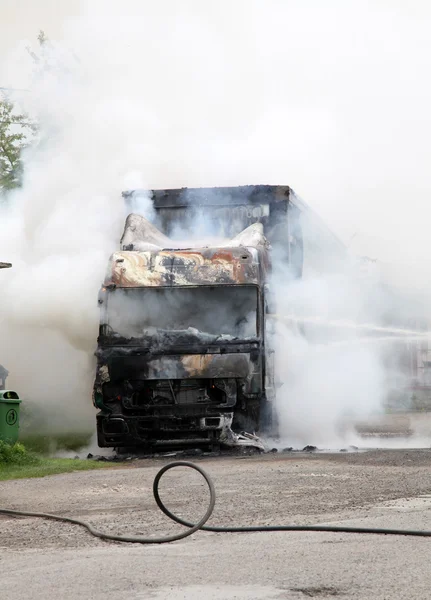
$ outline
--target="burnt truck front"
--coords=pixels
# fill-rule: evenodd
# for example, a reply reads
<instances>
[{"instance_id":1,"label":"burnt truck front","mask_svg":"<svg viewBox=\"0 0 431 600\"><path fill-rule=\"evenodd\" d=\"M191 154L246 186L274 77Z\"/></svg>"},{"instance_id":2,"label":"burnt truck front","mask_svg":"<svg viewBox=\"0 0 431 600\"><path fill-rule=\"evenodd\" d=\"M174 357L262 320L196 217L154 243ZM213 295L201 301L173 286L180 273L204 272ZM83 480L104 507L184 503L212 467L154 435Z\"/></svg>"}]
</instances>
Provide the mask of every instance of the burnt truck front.
<instances>
[{"instance_id":1,"label":"burnt truck front","mask_svg":"<svg viewBox=\"0 0 431 600\"><path fill-rule=\"evenodd\" d=\"M101 319L97 353L97 371L94 389L94 403L100 410L97 416L98 444L102 447L168 446L190 444L234 445L241 431L254 432L258 430L266 404L272 401L272 386L265 346L265 301L266 249L264 243L253 247L243 246L174 250L121 251L111 257L107 276L99 298ZM257 223L251 235L264 237Z\"/></svg>"}]
</instances>

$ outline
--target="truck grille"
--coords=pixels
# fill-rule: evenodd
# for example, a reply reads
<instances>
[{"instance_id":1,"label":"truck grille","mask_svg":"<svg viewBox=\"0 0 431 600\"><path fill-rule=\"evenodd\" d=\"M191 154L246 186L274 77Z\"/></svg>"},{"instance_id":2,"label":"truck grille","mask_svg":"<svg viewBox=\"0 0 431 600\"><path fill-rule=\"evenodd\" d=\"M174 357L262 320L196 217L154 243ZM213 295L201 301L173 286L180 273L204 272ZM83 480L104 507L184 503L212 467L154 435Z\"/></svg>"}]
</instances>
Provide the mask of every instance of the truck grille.
<instances>
[{"instance_id":1,"label":"truck grille","mask_svg":"<svg viewBox=\"0 0 431 600\"><path fill-rule=\"evenodd\" d=\"M156 406L171 405L198 405L219 404L225 402L225 393L208 380L188 380L168 380L148 381L144 389L135 392L133 396L133 403L135 406L150 405Z\"/></svg>"}]
</instances>

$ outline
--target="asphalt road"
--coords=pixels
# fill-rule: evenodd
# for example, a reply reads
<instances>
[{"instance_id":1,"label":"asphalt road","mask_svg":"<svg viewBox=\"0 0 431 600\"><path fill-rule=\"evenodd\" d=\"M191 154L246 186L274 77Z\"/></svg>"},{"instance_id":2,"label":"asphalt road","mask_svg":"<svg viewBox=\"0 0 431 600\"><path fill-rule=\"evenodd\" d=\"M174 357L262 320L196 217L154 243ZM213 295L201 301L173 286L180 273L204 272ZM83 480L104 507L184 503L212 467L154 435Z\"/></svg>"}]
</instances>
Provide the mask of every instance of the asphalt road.
<instances>
[{"instance_id":1,"label":"asphalt road","mask_svg":"<svg viewBox=\"0 0 431 600\"><path fill-rule=\"evenodd\" d=\"M0 517L0 582L2 599L39 600L88 598L98 600L171 599L272 599L303 598L424 599L430 597L431 539L299 532L289 533L220 534L199 532L190 538L169 545L145 546L104 542L91 537L77 526L27 518L17 519ZM315 523L431 529L431 450L399 450L346 454L318 455L290 454L250 458L200 459L199 463L214 477L218 498L212 522L224 525L237 524ZM76 473L40 479L3 482L0 489L0 505L11 508L54 512L84 518L101 529L117 533L142 534L172 532L178 527L166 520L154 505L150 490L154 476L164 461L137 461L127 468ZM206 498L204 487L193 472L179 471L168 474L161 488L171 507L184 516L192 518L203 512Z\"/></svg>"}]
</instances>

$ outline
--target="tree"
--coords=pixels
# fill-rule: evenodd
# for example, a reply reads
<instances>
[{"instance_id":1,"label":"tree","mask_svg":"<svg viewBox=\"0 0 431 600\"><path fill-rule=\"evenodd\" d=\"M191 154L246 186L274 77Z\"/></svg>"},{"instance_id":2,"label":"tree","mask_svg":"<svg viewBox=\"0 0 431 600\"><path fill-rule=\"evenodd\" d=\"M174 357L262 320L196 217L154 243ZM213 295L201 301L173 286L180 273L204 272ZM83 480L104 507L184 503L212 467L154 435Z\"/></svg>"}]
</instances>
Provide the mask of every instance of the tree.
<instances>
[{"instance_id":1,"label":"tree","mask_svg":"<svg viewBox=\"0 0 431 600\"><path fill-rule=\"evenodd\" d=\"M49 46L49 40L43 30L40 30L37 37L39 48L41 52L40 55L34 52L31 47L27 46L26 49L29 54L37 65L43 62L43 53L46 47Z\"/></svg>"},{"instance_id":2,"label":"tree","mask_svg":"<svg viewBox=\"0 0 431 600\"><path fill-rule=\"evenodd\" d=\"M13 103L6 96L0 97L0 195L4 194L9 190L21 186L22 168L22 163L21 158L22 150L28 145L30 136L34 129L34 125L31 123L26 115L15 112Z\"/></svg>"},{"instance_id":3,"label":"tree","mask_svg":"<svg viewBox=\"0 0 431 600\"><path fill-rule=\"evenodd\" d=\"M28 116L15 111L14 105L4 93L2 97L0 90L0 197L10 190L19 187L21 183L23 169L22 162L22 152L25 147L29 145L37 128L36 124L30 121ZM43 60L43 51L49 40L41 29L37 38L39 47L41 51L41 55L37 55L28 48L27 50L33 59L35 63L40 64Z\"/></svg>"}]
</instances>

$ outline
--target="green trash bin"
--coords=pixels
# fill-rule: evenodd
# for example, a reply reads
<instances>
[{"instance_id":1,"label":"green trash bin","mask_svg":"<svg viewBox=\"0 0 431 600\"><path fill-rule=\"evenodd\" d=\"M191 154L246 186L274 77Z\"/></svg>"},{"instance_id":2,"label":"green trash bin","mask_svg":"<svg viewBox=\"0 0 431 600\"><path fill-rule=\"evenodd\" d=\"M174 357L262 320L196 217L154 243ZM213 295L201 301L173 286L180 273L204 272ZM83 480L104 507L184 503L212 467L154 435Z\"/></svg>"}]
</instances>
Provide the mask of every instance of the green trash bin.
<instances>
[{"instance_id":1,"label":"green trash bin","mask_svg":"<svg viewBox=\"0 0 431 600\"><path fill-rule=\"evenodd\" d=\"M11 443L15 443L18 439L19 433L19 417L21 400L16 392L11 390L0 390L0 440Z\"/></svg>"}]
</instances>

